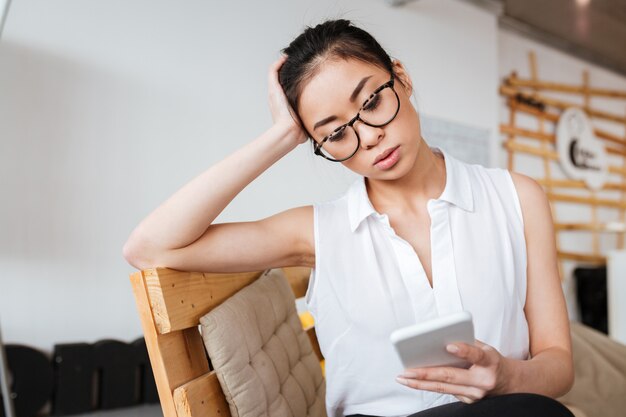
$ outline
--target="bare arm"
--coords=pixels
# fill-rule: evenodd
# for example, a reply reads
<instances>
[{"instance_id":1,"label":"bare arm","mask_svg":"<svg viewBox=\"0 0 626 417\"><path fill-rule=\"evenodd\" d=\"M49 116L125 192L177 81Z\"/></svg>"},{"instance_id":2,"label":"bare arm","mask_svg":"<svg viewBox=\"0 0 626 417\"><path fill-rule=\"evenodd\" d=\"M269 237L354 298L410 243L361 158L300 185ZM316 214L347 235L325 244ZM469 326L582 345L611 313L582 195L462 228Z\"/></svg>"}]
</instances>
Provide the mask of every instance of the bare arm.
<instances>
[{"instance_id":1,"label":"bare arm","mask_svg":"<svg viewBox=\"0 0 626 417\"><path fill-rule=\"evenodd\" d=\"M513 370L509 388L509 392L533 392L556 398L565 394L571 389L574 379L574 373L569 322L566 304L562 289L558 271L554 228L548 199L542 188L536 181L522 174L511 173L521 202L527 246L527 295L524 309L529 327L531 360L510 360Z\"/></svg>"},{"instance_id":2,"label":"bare arm","mask_svg":"<svg viewBox=\"0 0 626 417\"><path fill-rule=\"evenodd\" d=\"M282 57L272 65L269 72L270 102L274 125L254 140L211 167L188 183L147 216L133 231L124 246L123 253L127 261L139 269L157 266L165 266L177 269L221 272L236 272L242 270L256 270L265 265L306 261L304 251L310 255L307 229L292 227L312 216L311 207L302 207L284 212L256 222L227 223L212 225L213 221L234 198L253 180L306 139L298 123L291 117L286 100L277 79L277 72L283 61Z\"/></svg>"}]
</instances>

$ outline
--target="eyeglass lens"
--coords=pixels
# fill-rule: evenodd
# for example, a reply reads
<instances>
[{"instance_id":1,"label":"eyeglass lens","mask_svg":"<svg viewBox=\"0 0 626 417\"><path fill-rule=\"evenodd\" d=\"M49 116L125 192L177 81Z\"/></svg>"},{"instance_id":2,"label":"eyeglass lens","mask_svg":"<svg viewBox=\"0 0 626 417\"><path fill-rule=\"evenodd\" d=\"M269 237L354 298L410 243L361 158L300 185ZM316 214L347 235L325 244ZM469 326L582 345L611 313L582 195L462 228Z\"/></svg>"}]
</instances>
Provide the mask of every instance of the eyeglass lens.
<instances>
[{"instance_id":1,"label":"eyeglass lens","mask_svg":"<svg viewBox=\"0 0 626 417\"><path fill-rule=\"evenodd\" d=\"M399 102L393 89L388 87L381 90L367 101L361 109L360 114L360 119L366 123L371 125L380 126L387 124L394 118L399 106ZM338 160L343 160L353 155L356 151L359 145L359 141L356 132L352 127L345 126L329 135L328 139L324 142L320 150L327 158Z\"/></svg>"}]
</instances>

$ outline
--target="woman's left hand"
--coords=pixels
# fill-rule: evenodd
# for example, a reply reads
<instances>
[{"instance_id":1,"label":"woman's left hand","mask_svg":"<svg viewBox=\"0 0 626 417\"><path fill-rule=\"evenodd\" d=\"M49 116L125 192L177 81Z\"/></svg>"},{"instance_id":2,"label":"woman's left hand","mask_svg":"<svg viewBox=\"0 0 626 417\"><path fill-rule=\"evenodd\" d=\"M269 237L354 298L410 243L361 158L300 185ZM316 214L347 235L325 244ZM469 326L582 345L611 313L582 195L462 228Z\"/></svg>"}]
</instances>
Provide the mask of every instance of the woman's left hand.
<instances>
[{"instance_id":1,"label":"woman's left hand","mask_svg":"<svg viewBox=\"0 0 626 417\"><path fill-rule=\"evenodd\" d=\"M499 353L495 348L480 341L476 340L475 346L460 342L448 345L448 351L458 357L466 360L472 364L468 369L446 366L438 366L418 368L407 368L403 374L399 375L397 381L412 388L455 395L458 399L466 403L471 403L488 396L501 394L506 392L506 382L510 380L510 361ZM458 352L451 351L449 346L457 346Z\"/></svg>"}]
</instances>

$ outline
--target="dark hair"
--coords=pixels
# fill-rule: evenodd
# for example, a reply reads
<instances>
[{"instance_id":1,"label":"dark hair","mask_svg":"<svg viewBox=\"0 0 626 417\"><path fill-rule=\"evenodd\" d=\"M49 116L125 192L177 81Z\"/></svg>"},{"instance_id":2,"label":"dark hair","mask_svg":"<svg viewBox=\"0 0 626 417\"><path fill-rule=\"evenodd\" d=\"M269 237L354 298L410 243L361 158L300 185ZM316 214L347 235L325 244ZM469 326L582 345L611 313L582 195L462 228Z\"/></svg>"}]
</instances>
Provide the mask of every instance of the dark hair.
<instances>
[{"instance_id":1,"label":"dark hair","mask_svg":"<svg viewBox=\"0 0 626 417\"><path fill-rule=\"evenodd\" d=\"M310 80L318 71L321 63L329 59L336 58L347 59L352 58L376 65L394 75L391 58L381 46L368 32L353 25L349 20L343 19L328 20L313 27L309 26L286 47L281 51L288 56L279 71L278 78L287 98L289 104L299 118L299 100L304 84ZM313 142L312 136L303 125L302 127ZM402 80L397 80L404 85Z\"/></svg>"}]
</instances>

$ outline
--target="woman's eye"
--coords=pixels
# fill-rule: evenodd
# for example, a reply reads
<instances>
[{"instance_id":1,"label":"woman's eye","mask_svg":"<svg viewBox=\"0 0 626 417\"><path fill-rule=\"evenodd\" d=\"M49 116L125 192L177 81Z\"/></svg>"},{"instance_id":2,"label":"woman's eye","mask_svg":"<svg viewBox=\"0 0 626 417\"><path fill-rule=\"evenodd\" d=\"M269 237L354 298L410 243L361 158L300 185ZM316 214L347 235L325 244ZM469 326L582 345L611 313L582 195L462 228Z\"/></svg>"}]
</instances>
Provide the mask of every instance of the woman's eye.
<instances>
[{"instance_id":1,"label":"woman's eye","mask_svg":"<svg viewBox=\"0 0 626 417\"><path fill-rule=\"evenodd\" d=\"M377 108L380 102L380 98L379 94L376 94L372 99L367 102L363 109L367 111L369 111L373 110Z\"/></svg>"},{"instance_id":2,"label":"woman's eye","mask_svg":"<svg viewBox=\"0 0 626 417\"><path fill-rule=\"evenodd\" d=\"M330 135L328 141L333 142L335 142L341 140L344 136L344 134L345 128L344 128Z\"/></svg>"}]
</instances>

